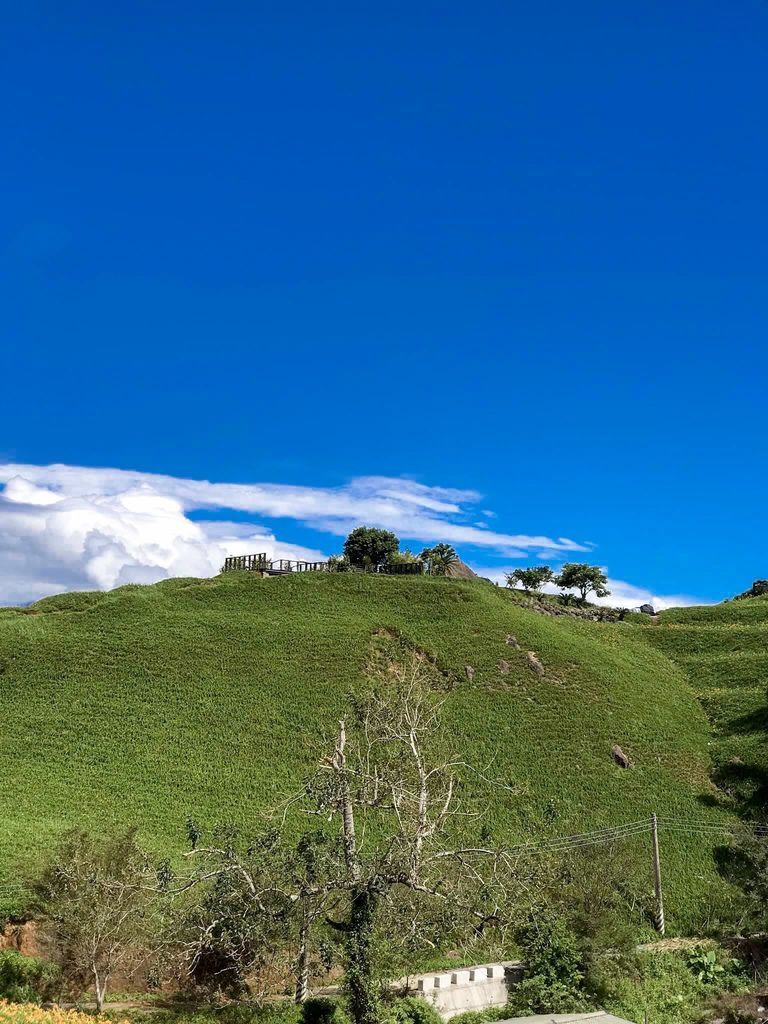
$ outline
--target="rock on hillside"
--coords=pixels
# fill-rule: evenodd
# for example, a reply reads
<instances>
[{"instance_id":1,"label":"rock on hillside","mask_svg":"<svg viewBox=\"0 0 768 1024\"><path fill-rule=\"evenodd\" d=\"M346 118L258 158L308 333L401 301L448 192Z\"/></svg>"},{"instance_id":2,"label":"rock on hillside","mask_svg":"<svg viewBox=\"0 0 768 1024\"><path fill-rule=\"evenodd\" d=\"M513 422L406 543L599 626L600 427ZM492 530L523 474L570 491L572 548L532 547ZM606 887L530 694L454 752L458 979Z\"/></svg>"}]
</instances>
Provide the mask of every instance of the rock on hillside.
<instances>
[{"instance_id":1,"label":"rock on hillside","mask_svg":"<svg viewBox=\"0 0 768 1024\"><path fill-rule=\"evenodd\" d=\"M749 598L760 597L768 595L768 580L764 579L756 579L753 583L750 589L736 596L734 599L739 600Z\"/></svg>"}]
</instances>

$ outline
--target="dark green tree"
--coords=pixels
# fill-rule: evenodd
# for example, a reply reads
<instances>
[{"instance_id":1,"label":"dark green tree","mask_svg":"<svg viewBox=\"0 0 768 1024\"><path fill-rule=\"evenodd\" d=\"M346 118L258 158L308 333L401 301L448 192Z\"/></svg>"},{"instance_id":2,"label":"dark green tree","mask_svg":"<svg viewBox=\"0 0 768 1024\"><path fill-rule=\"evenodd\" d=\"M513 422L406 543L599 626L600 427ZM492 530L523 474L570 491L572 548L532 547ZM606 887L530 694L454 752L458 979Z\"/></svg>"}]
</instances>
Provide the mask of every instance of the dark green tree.
<instances>
[{"instance_id":1,"label":"dark green tree","mask_svg":"<svg viewBox=\"0 0 768 1024\"><path fill-rule=\"evenodd\" d=\"M344 554L352 565L364 568L373 568L379 565L387 563L399 550L399 540L394 533L374 527L360 526L353 530L346 539L343 550Z\"/></svg>"},{"instance_id":2,"label":"dark green tree","mask_svg":"<svg viewBox=\"0 0 768 1024\"><path fill-rule=\"evenodd\" d=\"M507 587L520 587L530 592L539 592L544 585L551 582L554 578L554 574L550 566L534 566L525 568L519 568L506 575Z\"/></svg>"},{"instance_id":3,"label":"dark green tree","mask_svg":"<svg viewBox=\"0 0 768 1024\"><path fill-rule=\"evenodd\" d=\"M418 558L429 565L429 571L431 575L442 576L447 575L450 567L459 561L458 556L454 548L450 545L446 543L440 543L431 548L426 548L421 551Z\"/></svg>"},{"instance_id":4,"label":"dark green tree","mask_svg":"<svg viewBox=\"0 0 768 1024\"><path fill-rule=\"evenodd\" d=\"M562 566L560 573L555 579L555 583L564 590L570 590L574 589L579 591L581 601L585 602L589 594L593 593L598 597L606 597L611 593L607 588L607 577L600 567L583 563L567 563Z\"/></svg>"}]
</instances>

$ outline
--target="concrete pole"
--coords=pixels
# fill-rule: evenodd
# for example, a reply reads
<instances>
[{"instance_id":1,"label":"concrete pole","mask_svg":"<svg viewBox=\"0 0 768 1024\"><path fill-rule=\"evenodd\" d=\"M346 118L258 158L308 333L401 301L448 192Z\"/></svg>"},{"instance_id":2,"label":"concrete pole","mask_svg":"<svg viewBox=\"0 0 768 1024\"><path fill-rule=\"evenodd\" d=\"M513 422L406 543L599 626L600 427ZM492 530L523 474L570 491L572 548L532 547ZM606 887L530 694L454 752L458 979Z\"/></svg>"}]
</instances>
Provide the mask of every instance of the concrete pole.
<instances>
[{"instance_id":1,"label":"concrete pole","mask_svg":"<svg viewBox=\"0 0 768 1024\"><path fill-rule=\"evenodd\" d=\"M654 812L651 817L651 825L653 860L655 893L656 903L655 923L656 929L662 937L665 933L665 923L661 876L657 816Z\"/></svg>"}]
</instances>

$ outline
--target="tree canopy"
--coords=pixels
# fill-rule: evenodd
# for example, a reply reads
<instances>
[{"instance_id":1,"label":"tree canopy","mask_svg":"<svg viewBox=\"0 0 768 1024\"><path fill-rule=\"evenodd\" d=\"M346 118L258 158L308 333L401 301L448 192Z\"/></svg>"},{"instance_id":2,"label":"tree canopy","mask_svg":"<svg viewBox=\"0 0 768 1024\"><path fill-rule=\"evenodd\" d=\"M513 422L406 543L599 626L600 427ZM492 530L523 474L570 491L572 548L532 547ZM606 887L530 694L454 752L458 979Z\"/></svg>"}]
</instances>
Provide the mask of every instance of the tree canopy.
<instances>
[{"instance_id":1,"label":"tree canopy","mask_svg":"<svg viewBox=\"0 0 768 1024\"><path fill-rule=\"evenodd\" d=\"M606 597L611 593L607 588L607 577L600 567L583 563L567 563L562 566L560 574L555 578L555 583L564 590L574 589L579 591L581 600L586 601L588 594L593 593L598 597Z\"/></svg>"},{"instance_id":2,"label":"tree canopy","mask_svg":"<svg viewBox=\"0 0 768 1024\"><path fill-rule=\"evenodd\" d=\"M450 545L446 543L440 543L431 548L425 548L420 552L419 557L422 561L428 563L430 574L433 575L443 576L447 575L449 568L459 560L455 549Z\"/></svg>"},{"instance_id":3,"label":"tree canopy","mask_svg":"<svg viewBox=\"0 0 768 1024\"><path fill-rule=\"evenodd\" d=\"M506 575L507 586L512 587L520 586L527 591L538 592L546 583L550 583L554 578L554 574L550 566L533 566L531 567L519 568Z\"/></svg>"},{"instance_id":4,"label":"tree canopy","mask_svg":"<svg viewBox=\"0 0 768 1024\"><path fill-rule=\"evenodd\" d=\"M351 531L344 544L344 554L352 565L364 568L371 568L389 561L399 550L399 540L393 532L373 527L361 526Z\"/></svg>"}]
</instances>

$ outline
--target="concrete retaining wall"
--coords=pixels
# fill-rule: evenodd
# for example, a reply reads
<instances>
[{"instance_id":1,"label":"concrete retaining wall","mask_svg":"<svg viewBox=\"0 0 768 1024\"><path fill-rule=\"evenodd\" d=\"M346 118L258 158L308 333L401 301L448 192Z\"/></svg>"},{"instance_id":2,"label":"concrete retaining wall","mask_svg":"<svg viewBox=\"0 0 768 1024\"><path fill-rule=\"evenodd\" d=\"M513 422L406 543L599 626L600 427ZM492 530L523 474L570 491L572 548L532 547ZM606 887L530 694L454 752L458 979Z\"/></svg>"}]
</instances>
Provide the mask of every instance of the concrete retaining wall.
<instances>
[{"instance_id":1,"label":"concrete retaining wall","mask_svg":"<svg viewBox=\"0 0 768 1024\"><path fill-rule=\"evenodd\" d=\"M409 987L415 994L432 1002L443 1018L447 1019L469 1010L479 1010L489 1007L503 1006L507 1003L509 988L522 978L523 966L519 961L479 965L456 970L422 975L409 979Z\"/></svg>"}]
</instances>

